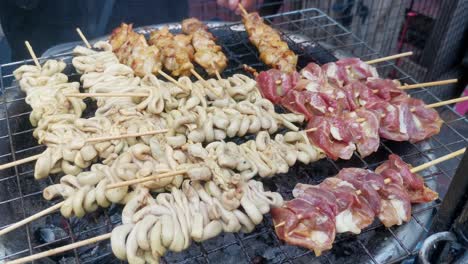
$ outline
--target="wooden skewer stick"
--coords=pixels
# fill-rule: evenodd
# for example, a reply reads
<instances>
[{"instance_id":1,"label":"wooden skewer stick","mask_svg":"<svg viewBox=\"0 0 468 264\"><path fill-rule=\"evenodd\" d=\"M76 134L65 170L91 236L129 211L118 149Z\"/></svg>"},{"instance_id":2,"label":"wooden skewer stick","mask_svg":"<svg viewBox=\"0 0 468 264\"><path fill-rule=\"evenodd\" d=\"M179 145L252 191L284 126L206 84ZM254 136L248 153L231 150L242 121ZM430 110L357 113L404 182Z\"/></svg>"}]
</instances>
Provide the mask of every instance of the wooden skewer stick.
<instances>
[{"instance_id":1,"label":"wooden skewer stick","mask_svg":"<svg viewBox=\"0 0 468 264\"><path fill-rule=\"evenodd\" d=\"M193 69L190 70L192 74L208 88L213 92L216 96L221 97L221 94L220 94L212 87L210 83L209 83Z\"/></svg>"},{"instance_id":2,"label":"wooden skewer stick","mask_svg":"<svg viewBox=\"0 0 468 264\"><path fill-rule=\"evenodd\" d=\"M149 181L157 180L167 178L173 177L179 175L185 174L188 171L184 170L180 170L176 171L172 171L152 176L131 180L119 182L120 183L111 184L106 187L107 190L132 185ZM46 209L28 217L0 231L0 236L1 236L29 223L41 217L51 213L59 209L64 203L64 201L56 204Z\"/></svg>"},{"instance_id":3,"label":"wooden skewer stick","mask_svg":"<svg viewBox=\"0 0 468 264\"><path fill-rule=\"evenodd\" d=\"M77 27L76 30L78 34L81 38L87 47L87 48L91 49L92 47L84 35L80 29L80 28Z\"/></svg>"},{"instance_id":4,"label":"wooden skewer stick","mask_svg":"<svg viewBox=\"0 0 468 264\"><path fill-rule=\"evenodd\" d=\"M113 140L121 139L125 138L138 137L159 134L168 132L168 129L161 129L159 130L154 130L145 132L128 134L124 134L120 135L110 136L91 138L86 139L87 144L88 143L93 143L102 141ZM0 165L0 170L6 169L12 167L32 161L37 160L42 154L42 153L12 162Z\"/></svg>"},{"instance_id":5,"label":"wooden skewer stick","mask_svg":"<svg viewBox=\"0 0 468 264\"><path fill-rule=\"evenodd\" d=\"M461 102L468 100L468 96L464 96L464 97L457 98L448 100L435 103L424 106L427 108L433 108L450 104Z\"/></svg>"},{"instance_id":6,"label":"wooden skewer stick","mask_svg":"<svg viewBox=\"0 0 468 264\"><path fill-rule=\"evenodd\" d=\"M189 91L191 90L187 87L183 85L169 75L162 71L163 70L158 70L158 73L164 77L168 80L176 85L181 88L185 90Z\"/></svg>"},{"instance_id":7,"label":"wooden skewer stick","mask_svg":"<svg viewBox=\"0 0 468 264\"><path fill-rule=\"evenodd\" d=\"M161 129L159 130L155 130L144 132L137 133L125 134L113 136L100 137L94 138L90 138L86 140L86 142L91 143L103 141L114 140L126 138L137 137L152 135L164 133L166 133L170 130L166 129Z\"/></svg>"},{"instance_id":8,"label":"wooden skewer stick","mask_svg":"<svg viewBox=\"0 0 468 264\"><path fill-rule=\"evenodd\" d=\"M43 153L35 155L23 159L17 160L13 162L8 163L0 165L0 170L2 170L19 165L30 162L31 161L37 160L42 154Z\"/></svg>"},{"instance_id":9,"label":"wooden skewer stick","mask_svg":"<svg viewBox=\"0 0 468 264\"><path fill-rule=\"evenodd\" d=\"M214 69L216 77L217 77L217 79L221 81L222 79L222 78L219 72L216 68L213 61L211 63L211 67Z\"/></svg>"},{"instance_id":10,"label":"wooden skewer stick","mask_svg":"<svg viewBox=\"0 0 468 264\"><path fill-rule=\"evenodd\" d=\"M447 155L441 157L429 162L413 168L410 171L413 173L415 173L430 167L437 164L445 161L455 157L462 154L466 151L466 147L457 151L451 153ZM383 180L385 184L389 184L391 181L390 177ZM275 228L283 226L286 222L282 222L276 225L275 224ZM358 190L357 189L356 194L360 195L362 191ZM299 219L302 216L298 215Z\"/></svg>"},{"instance_id":11,"label":"wooden skewer stick","mask_svg":"<svg viewBox=\"0 0 468 264\"><path fill-rule=\"evenodd\" d=\"M25 44L34 62L39 69L41 69L41 66L37 57L29 42L30 41L25 41Z\"/></svg>"},{"instance_id":12,"label":"wooden skewer stick","mask_svg":"<svg viewBox=\"0 0 468 264\"><path fill-rule=\"evenodd\" d=\"M404 85L397 87L400 89L405 90L423 87L428 87L433 86L444 85L453 83L457 83L459 81L456 79L449 79L447 80L436 81L432 82L420 83L409 85Z\"/></svg>"},{"instance_id":13,"label":"wooden skewer stick","mask_svg":"<svg viewBox=\"0 0 468 264\"><path fill-rule=\"evenodd\" d=\"M65 94L66 97L78 97L82 98L91 97L147 97L150 95L146 93L68 93L70 94Z\"/></svg>"},{"instance_id":14,"label":"wooden skewer stick","mask_svg":"<svg viewBox=\"0 0 468 264\"><path fill-rule=\"evenodd\" d=\"M398 54L397 54L380 58L372 60L366 61L364 61L368 64L373 64L385 61L399 58L413 55L413 52L406 52Z\"/></svg>"},{"instance_id":15,"label":"wooden skewer stick","mask_svg":"<svg viewBox=\"0 0 468 264\"><path fill-rule=\"evenodd\" d=\"M67 245L49 250L18 259L6 262L6 263L13 264L17 264L29 262L57 254L64 252L81 247L87 245L99 242L105 240L110 239L111 235L111 233L106 233L108 234L105 234L94 237L77 242Z\"/></svg>"},{"instance_id":16,"label":"wooden skewer stick","mask_svg":"<svg viewBox=\"0 0 468 264\"><path fill-rule=\"evenodd\" d=\"M432 166L450 159L463 154L466 150L466 148L464 148L446 155L431 161L413 168L410 171L413 173L415 173L423 170Z\"/></svg>"},{"instance_id":17,"label":"wooden skewer stick","mask_svg":"<svg viewBox=\"0 0 468 264\"><path fill-rule=\"evenodd\" d=\"M61 208L61 207L64 203L64 201L61 202L56 204L44 210L39 212L11 225L4 229L0 230L0 236L1 236L14 230L31 222L41 217L49 214Z\"/></svg>"},{"instance_id":18,"label":"wooden skewer stick","mask_svg":"<svg viewBox=\"0 0 468 264\"><path fill-rule=\"evenodd\" d=\"M248 16L248 13L241 3L239 3L238 6L241 11L242 12L244 16Z\"/></svg>"}]
</instances>

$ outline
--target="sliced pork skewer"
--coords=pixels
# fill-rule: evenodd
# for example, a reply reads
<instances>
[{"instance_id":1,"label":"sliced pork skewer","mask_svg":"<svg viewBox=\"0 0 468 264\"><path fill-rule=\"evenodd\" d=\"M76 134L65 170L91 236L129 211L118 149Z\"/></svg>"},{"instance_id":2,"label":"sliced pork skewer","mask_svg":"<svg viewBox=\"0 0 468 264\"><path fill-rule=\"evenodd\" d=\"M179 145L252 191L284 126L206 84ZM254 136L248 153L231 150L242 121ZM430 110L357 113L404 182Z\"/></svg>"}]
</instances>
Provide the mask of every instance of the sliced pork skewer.
<instances>
[{"instance_id":1,"label":"sliced pork skewer","mask_svg":"<svg viewBox=\"0 0 468 264\"><path fill-rule=\"evenodd\" d=\"M283 207L272 209L273 222L279 238L291 244L302 246L314 251L317 256L325 250L331 249L336 232L340 233L347 232L359 234L361 230L371 224L376 215L386 227L399 225L410 220L411 214L411 203L423 203L433 201L438 198L438 194L424 185L423 178L415 173L428 167L426 165L414 168L402 161L400 157L392 154L389 159L376 168L375 172L358 168L344 168L334 177L328 178L323 182L316 186L304 184L298 184L293 191L294 200L287 201ZM466 149L465 148L430 162L431 166L464 153Z\"/></svg>"},{"instance_id":2,"label":"sliced pork skewer","mask_svg":"<svg viewBox=\"0 0 468 264\"><path fill-rule=\"evenodd\" d=\"M208 32L208 27L196 18L190 18L182 21L182 29L184 33L191 36L192 40L192 44L195 50L194 58L195 62L204 68L206 72L210 75L215 75L217 71L217 73L221 73L226 68L228 60L222 50L221 46L217 45L215 41L216 40L212 33Z\"/></svg>"}]
</instances>

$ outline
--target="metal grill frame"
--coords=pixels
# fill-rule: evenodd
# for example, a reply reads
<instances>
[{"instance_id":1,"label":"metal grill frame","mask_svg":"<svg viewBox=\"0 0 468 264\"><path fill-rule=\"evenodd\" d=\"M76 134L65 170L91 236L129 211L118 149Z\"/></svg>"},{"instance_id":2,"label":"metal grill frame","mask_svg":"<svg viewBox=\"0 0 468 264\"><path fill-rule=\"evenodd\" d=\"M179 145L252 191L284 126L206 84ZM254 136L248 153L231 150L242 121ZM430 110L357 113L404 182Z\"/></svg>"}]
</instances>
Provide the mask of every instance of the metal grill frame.
<instances>
[{"instance_id":1,"label":"metal grill frame","mask_svg":"<svg viewBox=\"0 0 468 264\"><path fill-rule=\"evenodd\" d=\"M413 255L418 249L417 244L428 233L433 216L440 204L439 200L432 203L414 206L411 221L403 226L386 228L376 221L359 235L339 234L332 250L317 258L308 250L286 245L278 240L273 230L270 216L266 215L264 221L250 234L230 234L224 233L216 238L200 243L193 243L190 248L181 253L168 253L163 259L170 263L217 263L222 259L224 263L235 262L257 263L264 260L269 263L334 263L345 262L394 263ZM294 165L289 173L262 180L267 188L280 192L286 200L291 198L291 190L297 182L315 184L337 173L339 169L352 166L374 169L391 153L399 154L405 161L416 166L468 145L468 121L446 105L437 109L445 123L440 134L420 143L382 141L378 152L363 159L357 153L349 160L336 162L329 159L324 159L309 165ZM300 56L299 66L322 54L310 53L311 48L325 46L327 51L338 57L344 54L368 60L380 55L349 31L318 9L312 8L269 16L264 19L282 32L284 38ZM80 219L64 219L58 211L0 238L0 243L5 242L15 244L0 256L0 261L26 256L66 243L70 243L108 232L120 222L120 210L116 205L109 209L99 210ZM30 135L32 128L28 120L30 106L25 107L24 95L13 80L12 71L24 64L33 64L31 60L0 65L0 146L5 145L7 149L0 148L0 164L39 153L45 147L36 145L20 148L21 143L27 139L35 141ZM4 221L0 216L0 229L44 209L53 204L43 200L41 193L44 187L58 181L59 177L49 177L47 181L34 181L32 166L31 162L0 172L0 189L8 198L0 200L0 213L10 211L12 218ZM222 73L223 78L239 72L245 73L241 64L247 63L260 71L267 68L259 59L257 51L248 41L245 31L237 31L239 23L210 27L230 60L228 69ZM107 241L77 249L69 254L62 255L66 260L78 263L99 263L115 261ZM461 158L456 158L432 167L421 174L429 186L444 195L447 191L445 183L449 183ZM43 227L52 224L62 226L68 233L48 243L39 243L33 234L38 227ZM390 61L376 65L382 76L390 75L409 84L417 82ZM441 101L428 89L409 90L412 97L423 99L427 103ZM41 63L52 58L64 59L69 65L72 53L65 53L40 59ZM18 114L14 108L18 103L27 109ZM223 30L229 32L229 39L224 39L219 34ZM25 246L16 249L15 241L25 241ZM69 70L70 78L76 80L79 75ZM411 232L414 237L412 241L407 237Z\"/></svg>"}]
</instances>

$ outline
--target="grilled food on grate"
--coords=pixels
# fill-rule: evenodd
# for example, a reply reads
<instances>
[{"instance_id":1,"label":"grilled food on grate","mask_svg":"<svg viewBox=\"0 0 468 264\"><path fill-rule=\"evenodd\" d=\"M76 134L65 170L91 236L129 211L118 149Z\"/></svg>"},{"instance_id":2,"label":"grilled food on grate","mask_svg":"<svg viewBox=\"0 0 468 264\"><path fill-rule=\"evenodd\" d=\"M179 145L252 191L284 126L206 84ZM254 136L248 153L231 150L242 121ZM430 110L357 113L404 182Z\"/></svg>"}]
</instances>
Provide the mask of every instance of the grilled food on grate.
<instances>
[{"instance_id":1,"label":"grilled food on grate","mask_svg":"<svg viewBox=\"0 0 468 264\"><path fill-rule=\"evenodd\" d=\"M298 58L294 52L290 50L287 43L281 39L281 37L277 31L265 23L258 13L243 14L243 22L252 44L256 46L260 54L260 59L267 65L271 67L287 73L295 71Z\"/></svg>"},{"instance_id":2,"label":"grilled food on grate","mask_svg":"<svg viewBox=\"0 0 468 264\"><path fill-rule=\"evenodd\" d=\"M113 30L109 40L113 51L119 59L120 62L131 67L134 71L136 75L142 77L148 74L158 74L162 67L162 52L156 46L148 44L144 35L133 32L133 24L128 24L122 23L121 26Z\"/></svg>"},{"instance_id":3,"label":"grilled food on grate","mask_svg":"<svg viewBox=\"0 0 468 264\"><path fill-rule=\"evenodd\" d=\"M273 221L278 237L288 243L308 248L314 251L317 256L323 251L331 249L336 233L350 232L358 235L361 230L370 225L377 216L386 227L399 225L410 220L411 214L411 203L424 203L433 201L438 198L438 194L425 186L423 178L412 172L409 165L402 161L400 157L392 154L383 164L376 168L375 172L358 168L344 168L334 177L328 178L318 185L297 184L293 191L294 199L286 202L282 208L272 208Z\"/></svg>"},{"instance_id":4,"label":"grilled food on grate","mask_svg":"<svg viewBox=\"0 0 468 264\"><path fill-rule=\"evenodd\" d=\"M194 50L191 43L191 36L181 34L173 35L166 26L150 33L149 43L156 46L162 53L163 66L174 76L190 76L191 74L190 70L194 69L192 62L194 55Z\"/></svg>"},{"instance_id":5,"label":"grilled food on grate","mask_svg":"<svg viewBox=\"0 0 468 264\"><path fill-rule=\"evenodd\" d=\"M215 75L216 72L221 73L227 66L228 59L223 52L221 46L217 45L215 41L216 39L213 34L209 32L207 26L197 19L195 18L190 18L182 21L182 29L184 33L190 35L192 39L192 44L195 50L194 58L197 63L204 68L209 75Z\"/></svg>"},{"instance_id":6,"label":"grilled food on grate","mask_svg":"<svg viewBox=\"0 0 468 264\"><path fill-rule=\"evenodd\" d=\"M314 129L308 134L312 142L325 151L329 157L347 159L351 157L356 148L364 158L377 150L379 146L379 136L389 140L415 142L423 140L439 133L442 122L436 110L427 107L422 100L409 97L400 87L398 81L379 79L372 67L355 58L347 58L334 63L328 63L322 66L312 63L308 64L301 72L283 73L273 69L259 74L257 79L262 95L274 102L280 104L293 112L301 113L309 120L308 127Z\"/></svg>"}]
</instances>

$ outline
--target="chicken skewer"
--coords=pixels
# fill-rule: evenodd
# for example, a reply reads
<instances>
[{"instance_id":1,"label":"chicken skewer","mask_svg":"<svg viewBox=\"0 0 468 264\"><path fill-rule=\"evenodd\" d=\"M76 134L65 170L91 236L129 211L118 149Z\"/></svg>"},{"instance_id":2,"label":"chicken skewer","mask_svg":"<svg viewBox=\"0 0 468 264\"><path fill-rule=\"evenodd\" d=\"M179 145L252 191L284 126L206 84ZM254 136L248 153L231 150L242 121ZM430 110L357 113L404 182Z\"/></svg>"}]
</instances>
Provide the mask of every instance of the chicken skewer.
<instances>
[{"instance_id":1,"label":"chicken skewer","mask_svg":"<svg viewBox=\"0 0 468 264\"><path fill-rule=\"evenodd\" d=\"M195 68L191 62L194 56L194 52L193 48L191 44L191 38L188 36L180 34L174 36L169 30L167 26L150 33L149 44L154 45L159 48L162 52L163 64L166 70L168 70L174 76L190 76L191 72L189 72Z\"/></svg>"},{"instance_id":2,"label":"chicken skewer","mask_svg":"<svg viewBox=\"0 0 468 264\"><path fill-rule=\"evenodd\" d=\"M106 186L106 190L109 190L123 187L141 183L175 177L175 176L183 174L187 172L186 170L180 170L176 171L168 172L156 175L150 176L143 178L137 179L116 183L110 184ZM5 228L0 231L0 236L4 235L18 228L27 224L44 216L52 213L60 209L65 203L65 201L62 201L42 211L28 217Z\"/></svg>"},{"instance_id":3,"label":"chicken skewer","mask_svg":"<svg viewBox=\"0 0 468 264\"><path fill-rule=\"evenodd\" d=\"M64 252L101 241L109 239L112 235L112 233L109 233L101 235L83 241L77 242L64 246L49 250L29 256L7 262L7 263L12 264L17 264L24 263L32 261L57 254ZM427 163L414 168L413 167L413 172L417 172L414 170L418 167L418 171L437 164L444 161L457 156L452 153ZM457 152L458 155L462 154Z\"/></svg>"},{"instance_id":4,"label":"chicken skewer","mask_svg":"<svg viewBox=\"0 0 468 264\"><path fill-rule=\"evenodd\" d=\"M258 13L248 13L240 3L239 6L242 12L243 21L250 40L254 46L256 46L260 54L260 58L266 65L284 72L291 72L295 71L298 58L294 52L290 50L287 43L282 40L278 32L263 22L263 20Z\"/></svg>"},{"instance_id":5,"label":"chicken skewer","mask_svg":"<svg viewBox=\"0 0 468 264\"><path fill-rule=\"evenodd\" d=\"M193 18L183 20L182 25L182 29L184 33L192 37L192 44L195 50L194 59L196 63L202 66L209 75L214 75L223 71L227 66L227 59L225 55L222 50L221 46L217 45L215 41L215 37L209 32L207 26L197 19Z\"/></svg>"}]
</instances>

